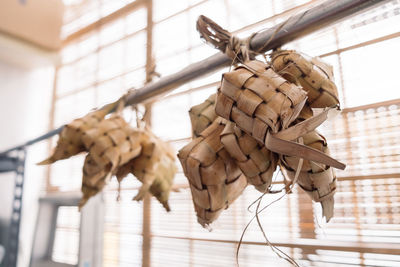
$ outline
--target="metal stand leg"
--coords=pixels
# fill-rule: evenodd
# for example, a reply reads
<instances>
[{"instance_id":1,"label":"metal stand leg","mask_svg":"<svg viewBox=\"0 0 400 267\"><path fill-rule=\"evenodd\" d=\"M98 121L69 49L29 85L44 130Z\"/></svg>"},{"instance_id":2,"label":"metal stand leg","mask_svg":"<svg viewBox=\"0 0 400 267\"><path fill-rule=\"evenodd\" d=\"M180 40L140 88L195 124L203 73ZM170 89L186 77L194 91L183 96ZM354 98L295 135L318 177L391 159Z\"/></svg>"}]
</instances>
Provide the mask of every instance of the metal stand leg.
<instances>
[{"instance_id":1,"label":"metal stand leg","mask_svg":"<svg viewBox=\"0 0 400 267\"><path fill-rule=\"evenodd\" d=\"M17 164L15 182L14 195L12 213L6 250L5 257L5 262L4 266L11 267L16 267L17 265L18 250L19 242L19 234L21 217L22 205L23 187L24 181L25 159L26 153L25 149L21 149L17 151L17 157L18 161Z\"/></svg>"}]
</instances>

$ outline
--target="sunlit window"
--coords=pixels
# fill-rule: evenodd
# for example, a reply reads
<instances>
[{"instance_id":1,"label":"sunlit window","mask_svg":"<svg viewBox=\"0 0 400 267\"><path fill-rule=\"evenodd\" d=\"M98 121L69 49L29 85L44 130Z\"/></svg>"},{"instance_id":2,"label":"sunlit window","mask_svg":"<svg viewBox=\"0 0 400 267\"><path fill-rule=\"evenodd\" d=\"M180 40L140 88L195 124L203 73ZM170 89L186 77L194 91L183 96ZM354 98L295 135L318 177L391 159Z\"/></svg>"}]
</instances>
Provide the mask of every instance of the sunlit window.
<instances>
[{"instance_id":1,"label":"sunlit window","mask_svg":"<svg viewBox=\"0 0 400 267\"><path fill-rule=\"evenodd\" d=\"M320 205L312 203L305 193L297 189L262 213L261 220L268 238L287 254L295 259L303 266L342 266L351 265L396 266L400 256L381 250L373 251L389 244L400 245L399 222L400 200L398 196L400 164L400 83L397 64L400 60L399 46L400 2L393 0L368 11L287 44L284 48L297 49L311 56L319 56L334 67L335 80L339 90L343 112L320 128L327 138L332 156L347 164L346 171L336 171L339 180L335 201L335 217L327 224L322 220ZM183 0L175 1L153 0L153 10L148 10L145 4L134 6L134 1L72 1L65 1L68 5L63 31L66 41L61 52L61 63L57 68L54 107L54 127L64 124L94 108L113 101L131 88L142 88L146 78L147 30L153 33L152 52L156 66L155 70L162 78L218 52L201 40L195 26L198 16L204 14L226 28L242 36L269 28L324 1L319 0L309 1L291 1L263 0L251 1L227 0ZM197 223L189 188L180 166L175 180L176 188L180 191L171 193L171 212L167 214L157 201L151 201L150 220L143 217L143 204L130 201L140 185L131 175L122 185L121 202L116 202L117 184L113 179L105 192L105 221L103 266L140 266L142 262L143 223L151 226L150 266L235 266L237 242L253 214L247 208L260 195L249 186L243 194L219 219L210 233ZM170 92L152 104L152 130L162 139L170 142L177 151L191 140L190 120L187 112L190 107L203 101L216 90L226 68L190 82ZM239 266L291 266L274 254L266 245L258 226L254 224L247 230L239 255ZM61 191L78 191L81 184L82 157L55 163L50 172L50 186ZM264 206L280 196L271 193L263 199ZM281 174L276 173L275 187L279 189L283 187ZM153 25L147 27L147 12L153 13ZM53 258L65 262L66 252ZM120 10L125 10L117 16L111 15ZM72 256L70 262L76 262Z\"/></svg>"}]
</instances>

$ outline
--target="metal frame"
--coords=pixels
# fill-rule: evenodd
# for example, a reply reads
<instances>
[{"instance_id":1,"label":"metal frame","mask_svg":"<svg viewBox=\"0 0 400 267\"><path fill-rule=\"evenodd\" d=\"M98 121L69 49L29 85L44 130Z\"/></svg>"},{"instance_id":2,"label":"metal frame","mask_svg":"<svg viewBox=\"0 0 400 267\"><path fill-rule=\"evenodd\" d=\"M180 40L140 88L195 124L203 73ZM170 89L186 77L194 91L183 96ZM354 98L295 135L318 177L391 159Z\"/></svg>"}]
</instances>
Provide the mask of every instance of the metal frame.
<instances>
[{"instance_id":1,"label":"metal frame","mask_svg":"<svg viewBox=\"0 0 400 267\"><path fill-rule=\"evenodd\" d=\"M8 227L8 235L7 240L5 246L5 253L3 261L2 266L13 267L17 267L18 258L19 238L19 234L22 211L22 203L24 179L25 165L26 152L25 148L21 148L16 151L16 157L3 157L0 162L1 168L0 172L12 171L15 172L15 178L14 195L12 203L12 211L11 216L10 223Z\"/></svg>"},{"instance_id":2,"label":"metal frame","mask_svg":"<svg viewBox=\"0 0 400 267\"><path fill-rule=\"evenodd\" d=\"M390 0L338 0L336 1L327 1L324 3L292 17L287 21L276 26L256 34L251 41L251 49L261 52L265 52L278 47L288 42L306 35L323 28L331 24L374 6L388 2ZM231 63L231 59L222 53L217 53L215 55L186 67L177 73L164 77L155 82L147 84L140 89L132 91L128 96L127 106L143 102L168 92L186 83L217 70ZM43 135L29 141L21 145L8 149L0 153L2 155L21 148L49 138L61 132L62 126Z\"/></svg>"}]
</instances>

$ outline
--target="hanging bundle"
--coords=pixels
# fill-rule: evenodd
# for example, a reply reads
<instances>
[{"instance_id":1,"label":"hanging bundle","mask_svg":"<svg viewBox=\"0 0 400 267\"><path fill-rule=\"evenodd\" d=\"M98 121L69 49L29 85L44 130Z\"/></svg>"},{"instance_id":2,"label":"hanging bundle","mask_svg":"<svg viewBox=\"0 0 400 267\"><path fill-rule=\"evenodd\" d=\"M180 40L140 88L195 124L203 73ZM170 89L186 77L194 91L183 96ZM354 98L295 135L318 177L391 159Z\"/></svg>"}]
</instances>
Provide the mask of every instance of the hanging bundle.
<instances>
[{"instance_id":1,"label":"hanging bundle","mask_svg":"<svg viewBox=\"0 0 400 267\"><path fill-rule=\"evenodd\" d=\"M228 122L221 134L221 141L225 148L234 159L236 163L247 178L249 184L254 185L256 189L262 192L266 192L271 185L272 177L277 165L277 156L266 148L265 146L241 130L232 122Z\"/></svg>"},{"instance_id":2,"label":"hanging bundle","mask_svg":"<svg viewBox=\"0 0 400 267\"><path fill-rule=\"evenodd\" d=\"M331 66L323 62L317 57L312 58L311 60L307 60L303 55L293 50L278 50L271 55L271 63L275 71L291 82L300 84L307 93L308 98L307 101L312 108L319 108L332 107L339 104L338 93L337 88L333 80L333 70Z\"/></svg>"},{"instance_id":3,"label":"hanging bundle","mask_svg":"<svg viewBox=\"0 0 400 267\"><path fill-rule=\"evenodd\" d=\"M233 200L239 196L248 183L254 185L260 192L269 192L272 181L272 176L278 164L292 182L296 182L311 196L314 201L321 202L325 217L329 220L333 214L333 197L336 187L336 179L332 168L344 169L345 165L330 157L325 139L314 130L327 118L332 108L338 106L337 90L333 82L332 68L317 59L308 61L297 53L290 51L289 56L281 51L273 54L273 65L253 59L257 53L250 49L250 38L244 40L237 38L206 17L200 16L197 23L197 28L204 39L232 58L236 67L230 72L223 74L221 84L218 90L215 105L216 118L212 124L207 127L214 117L211 109L213 105L211 97L203 103L192 108L190 112L194 136L201 132L199 137L180 150L178 155L191 188L193 201L199 222L204 226L215 220L223 208L227 207ZM311 107L327 107L314 117ZM237 181L233 191L227 187ZM291 66L292 62L288 59L295 60L295 66ZM291 74L288 70L297 70ZM208 115L202 116L203 111Z\"/></svg>"},{"instance_id":4,"label":"hanging bundle","mask_svg":"<svg viewBox=\"0 0 400 267\"><path fill-rule=\"evenodd\" d=\"M175 153L169 144L165 143L154 135L149 130L145 129L141 133L141 152L139 156L132 159L117 170L116 175L117 179L120 181L126 176L131 173L141 181L142 185L138 193L134 198L134 200L142 200L145 195L148 191L162 204L167 211L171 211L168 202L169 196L173 183L173 179L177 170L175 163Z\"/></svg>"},{"instance_id":5,"label":"hanging bundle","mask_svg":"<svg viewBox=\"0 0 400 267\"><path fill-rule=\"evenodd\" d=\"M216 94L212 94L211 96L202 103L192 107L189 111L189 114L192 126L192 134L194 138L200 136L200 133L205 129L215 120L217 116L215 113L215 106Z\"/></svg>"},{"instance_id":6,"label":"hanging bundle","mask_svg":"<svg viewBox=\"0 0 400 267\"><path fill-rule=\"evenodd\" d=\"M139 134L130 127L120 115L114 115L107 119L102 121L95 127L84 132L82 136L82 141L88 153L83 170L82 191L84 194L79 206L81 207L86 203L88 199L100 190L115 171L117 167L121 166L126 163L131 159L136 157L141 153L141 149Z\"/></svg>"},{"instance_id":7,"label":"hanging bundle","mask_svg":"<svg viewBox=\"0 0 400 267\"><path fill-rule=\"evenodd\" d=\"M157 198L168 211L170 210L168 203L169 194L171 190L174 176L177 170L175 164L174 153L170 146L156 137L147 129L132 129L128 123L122 118L121 114L126 99L126 95L115 102L72 122L65 126L61 134L55 151L51 157L39 164L49 164L61 159L69 157L81 152L88 152L83 165L82 191L83 196L79 204L80 208L93 196L102 190L112 176L116 174L119 184L130 173L137 177L143 184L134 200L141 200L148 191ZM116 107L116 112L107 119L103 118Z\"/></svg>"},{"instance_id":8,"label":"hanging bundle","mask_svg":"<svg viewBox=\"0 0 400 267\"><path fill-rule=\"evenodd\" d=\"M185 174L189 181L193 202L199 223L204 226L208 225L218 218L219 214L225 209L240 195L247 185L246 177L242 173L224 147L220 140L220 135L225 127L226 121L221 118L217 118L209 127L200 134L200 136L192 141L180 150L178 156L181 162Z\"/></svg>"},{"instance_id":9,"label":"hanging bundle","mask_svg":"<svg viewBox=\"0 0 400 267\"><path fill-rule=\"evenodd\" d=\"M51 164L59 160L66 159L70 157L85 151L85 148L82 141L82 136L84 132L94 127L101 121L118 102L119 101L108 105L104 108L89 113L83 117L74 120L70 123L64 126L61 132L55 149L50 157L38 163L40 165Z\"/></svg>"}]
</instances>

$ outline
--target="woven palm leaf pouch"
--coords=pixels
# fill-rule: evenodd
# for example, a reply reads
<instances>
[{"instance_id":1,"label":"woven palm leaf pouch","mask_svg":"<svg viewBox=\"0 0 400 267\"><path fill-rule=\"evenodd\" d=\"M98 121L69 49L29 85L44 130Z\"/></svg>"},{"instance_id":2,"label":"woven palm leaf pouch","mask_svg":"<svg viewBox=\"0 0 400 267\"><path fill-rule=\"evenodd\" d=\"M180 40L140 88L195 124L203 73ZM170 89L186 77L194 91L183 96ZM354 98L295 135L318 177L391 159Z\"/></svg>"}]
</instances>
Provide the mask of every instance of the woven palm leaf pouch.
<instances>
[{"instance_id":1,"label":"woven palm leaf pouch","mask_svg":"<svg viewBox=\"0 0 400 267\"><path fill-rule=\"evenodd\" d=\"M139 155L142 149L140 141L140 134L131 128L120 115L114 115L107 119L103 120L95 127L83 133L82 137L82 141L85 147L88 152L83 169L82 191L84 195L79 206L83 206L89 198L99 192L103 187L116 169Z\"/></svg>"},{"instance_id":2,"label":"woven palm leaf pouch","mask_svg":"<svg viewBox=\"0 0 400 267\"><path fill-rule=\"evenodd\" d=\"M272 70L268 64L258 61L249 61L240 65L230 72L223 74L220 90L218 92L216 104L215 108L217 115L229 120L246 133L250 135L269 150L279 154L295 156L325 164L340 169L344 169L345 165L332 158L320 151L304 145L294 142L299 137L313 130L327 119L328 113L332 108L327 108L320 114L295 125L293 123L300 113L306 103L306 93L301 87L289 82Z\"/></svg>"},{"instance_id":3,"label":"woven palm leaf pouch","mask_svg":"<svg viewBox=\"0 0 400 267\"><path fill-rule=\"evenodd\" d=\"M51 156L45 160L38 163L38 165L42 165L49 164L53 163L59 160L66 159L86 150L82 141L82 137L83 133L90 129L94 127L100 122L101 122L111 109L117 104L115 103L108 105L104 108L89 113L83 117L74 120L70 123L64 126L60 134L58 139L57 144Z\"/></svg>"},{"instance_id":4,"label":"woven palm leaf pouch","mask_svg":"<svg viewBox=\"0 0 400 267\"><path fill-rule=\"evenodd\" d=\"M269 187L271 183L272 175L276 168L277 156L269 151L264 146L249 135L240 130L235 124L227 121L224 129L220 136L222 144L248 179L248 183L253 185L261 192L265 192ZM202 103L191 108L189 112L192 124L193 135L196 137L211 124L210 120L214 120L217 116L215 112L215 102L216 94L213 94Z\"/></svg>"},{"instance_id":5,"label":"woven palm leaf pouch","mask_svg":"<svg viewBox=\"0 0 400 267\"><path fill-rule=\"evenodd\" d=\"M289 82L278 74L267 64L260 61L253 60L240 65L230 72L223 74L220 90L218 92L215 111L218 115L235 123L237 126L263 144L268 131L275 133L288 127L290 123L295 120L305 103L306 99L306 92L300 87Z\"/></svg>"},{"instance_id":6,"label":"woven palm leaf pouch","mask_svg":"<svg viewBox=\"0 0 400 267\"><path fill-rule=\"evenodd\" d=\"M117 179L121 180L130 173L134 175L142 184L137 195L134 198L134 200L142 200L146 193L149 192L162 204L167 211L170 211L170 207L168 203L169 196L173 185L173 180L177 171L177 168L175 164L175 153L170 145L164 142L153 134L149 129L141 129L140 132L141 137L140 139L141 151L139 155L120 167L116 172Z\"/></svg>"},{"instance_id":7,"label":"woven palm leaf pouch","mask_svg":"<svg viewBox=\"0 0 400 267\"><path fill-rule=\"evenodd\" d=\"M276 154L268 150L265 146L243 131L232 122L227 122L225 127L220 136L223 146L233 158L245 176L247 177L248 183L254 185L257 190L261 192L266 192L271 184L273 174L276 168L278 159Z\"/></svg>"},{"instance_id":8,"label":"woven palm leaf pouch","mask_svg":"<svg viewBox=\"0 0 400 267\"><path fill-rule=\"evenodd\" d=\"M321 203L323 215L328 222L333 217L334 205L334 195L336 191L336 178L335 173L332 167L326 164L318 163L314 161L306 160L302 162L298 178L296 176L296 172L299 165L299 157L293 156L289 156L281 154L280 157L280 165L285 178L289 178L293 183L295 178L298 185L310 196L313 201ZM296 142L319 151L325 155L329 155L329 151L326 139L319 133L315 129L304 134L299 138L297 138ZM299 124L314 116L313 111L307 103L294 123L294 125Z\"/></svg>"},{"instance_id":9,"label":"woven palm leaf pouch","mask_svg":"<svg viewBox=\"0 0 400 267\"><path fill-rule=\"evenodd\" d=\"M333 217L334 204L334 195L336 191L336 177L333 168L324 164L313 162L315 161L304 160L301 169L300 173L297 179L297 182L302 189L311 197L313 201L321 203L323 215L328 222ZM314 148L328 155L329 151L326 139L316 131L313 131L302 136L301 141L304 145ZM299 158L297 157L281 155L281 162L288 177L293 181L298 164Z\"/></svg>"},{"instance_id":10,"label":"woven palm leaf pouch","mask_svg":"<svg viewBox=\"0 0 400 267\"><path fill-rule=\"evenodd\" d=\"M221 118L217 118L210 126L201 133L199 137L193 140L187 145L180 150L178 156L182 164L185 175L188 179L192 195L192 198L199 223L204 227L215 221L223 210L228 208L231 203L238 197L239 197L247 185L247 180L238 167L233 159L226 150L220 140L220 136L226 125L227 121Z\"/></svg>"},{"instance_id":11,"label":"woven palm leaf pouch","mask_svg":"<svg viewBox=\"0 0 400 267\"><path fill-rule=\"evenodd\" d=\"M216 113L215 112L215 106L216 94L212 94L203 102L199 104L194 106L189 110L189 114L191 122L192 128L192 135L194 138L200 136L200 133L208 127L217 117Z\"/></svg>"},{"instance_id":12,"label":"woven palm leaf pouch","mask_svg":"<svg viewBox=\"0 0 400 267\"><path fill-rule=\"evenodd\" d=\"M319 108L332 107L339 104L338 91L333 79L333 67L319 59L321 58L315 57L310 59L298 52L293 50L278 50L271 55L271 63L275 71L291 82L300 84L307 93L308 98L307 103L313 108Z\"/></svg>"}]
</instances>

